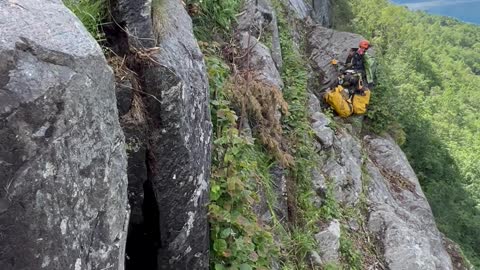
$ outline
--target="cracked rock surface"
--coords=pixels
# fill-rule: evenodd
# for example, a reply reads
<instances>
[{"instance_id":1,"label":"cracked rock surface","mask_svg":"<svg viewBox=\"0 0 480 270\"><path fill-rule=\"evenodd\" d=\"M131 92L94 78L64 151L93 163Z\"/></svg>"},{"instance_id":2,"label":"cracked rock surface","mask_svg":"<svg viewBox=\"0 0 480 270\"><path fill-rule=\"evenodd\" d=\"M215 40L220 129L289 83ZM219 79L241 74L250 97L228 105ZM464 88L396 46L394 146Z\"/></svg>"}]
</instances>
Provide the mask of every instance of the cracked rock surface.
<instances>
[{"instance_id":1,"label":"cracked rock surface","mask_svg":"<svg viewBox=\"0 0 480 270\"><path fill-rule=\"evenodd\" d=\"M208 269L209 231L207 216L210 164L211 124L210 120L208 82L204 59L193 33L191 19L179 0L129 1L119 0L113 8L116 20L127 29L128 40L124 47L140 50L156 48L152 50L147 61L143 61L136 66L132 67L139 76L146 121L141 127L146 132L140 132L140 127L124 125L128 138L138 140L139 152L129 160L129 165L146 163L146 167L139 165L129 171L129 181L132 193L131 201L138 218L134 223L141 223L142 189L147 199L146 182L150 185L154 196L148 195L159 212L153 225L158 233L155 237L153 251L157 255L154 263L157 269ZM139 178L138 174L146 177Z\"/></svg>"},{"instance_id":2,"label":"cracked rock surface","mask_svg":"<svg viewBox=\"0 0 480 270\"><path fill-rule=\"evenodd\" d=\"M61 1L24 0L24 1L0 1L0 182L1 188L0 195L3 206L0 213L0 270L55 269L123 269L123 251L126 237L125 228L128 221L127 200L126 156L123 136L118 120L112 71L108 66L100 48L72 13L65 8Z\"/></svg>"}]
</instances>

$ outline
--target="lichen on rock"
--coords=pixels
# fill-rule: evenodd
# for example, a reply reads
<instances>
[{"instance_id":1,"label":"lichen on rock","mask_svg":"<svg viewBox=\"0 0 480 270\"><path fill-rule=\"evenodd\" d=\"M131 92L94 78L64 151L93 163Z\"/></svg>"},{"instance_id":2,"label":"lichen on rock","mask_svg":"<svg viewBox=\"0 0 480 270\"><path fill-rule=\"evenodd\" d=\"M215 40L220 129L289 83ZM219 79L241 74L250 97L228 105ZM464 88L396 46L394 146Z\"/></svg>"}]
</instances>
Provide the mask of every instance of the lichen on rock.
<instances>
[{"instance_id":1,"label":"lichen on rock","mask_svg":"<svg viewBox=\"0 0 480 270\"><path fill-rule=\"evenodd\" d=\"M123 256L126 237L126 222L128 224L126 162L124 139L118 120L114 90L113 75L99 46L78 21L59 1L26 0L21 2L4 1L0 2L0 59L0 124L0 180L2 188L0 195L7 206L0 215L0 269L123 269Z\"/></svg>"}]
</instances>

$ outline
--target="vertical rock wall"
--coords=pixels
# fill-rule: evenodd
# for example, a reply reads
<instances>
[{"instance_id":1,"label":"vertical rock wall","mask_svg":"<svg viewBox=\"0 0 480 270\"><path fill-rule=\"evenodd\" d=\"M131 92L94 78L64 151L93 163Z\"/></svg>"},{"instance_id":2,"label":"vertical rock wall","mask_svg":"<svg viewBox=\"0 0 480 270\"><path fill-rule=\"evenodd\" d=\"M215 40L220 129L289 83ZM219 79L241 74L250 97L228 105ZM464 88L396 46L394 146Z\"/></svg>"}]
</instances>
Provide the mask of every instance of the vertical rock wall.
<instances>
[{"instance_id":1,"label":"vertical rock wall","mask_svg":"<svg viewBox=\"0 0 480 270\"><path fill-rule=\"evenodd\" d=\"M320 25L326 27L332 27L333 20L332 16L333 12L332 7L332 1L334 0L312 0L312 9L311 16L314 21Z\"/></svg>"},{"instance_id":2,"label":"vertical rock wall","mask_svg":"<svg viewBox=\"0 0 480 270\"><path fill-rule=\"evenodd\" d=\"M191 20L180 1L172 0L154 1L153 14L154 29L160 50L155 59L160 63L161 67L145 71L145 83L151 85L149 92L159 98L160 102L150 99L148 103L150 120L149 126L152 130L149 140L150 154L149 166L155 193L159 206L160 215L161 251L159 258L159 263L171 265L160 269L208 269L208 260L209 238L206 205L208 201L210 162L211 125L209 111L208 81L202 54L193 35Z\"/></svg>"},{"instance_id":3,"label":"vertical rock wall","mask_svg":"<svg viewBox=\"0 0 480 270\"><path fill-rule=\"evenodd\" d=\"M133 95L140 98L146 122L133 124L126 122L122 125L127 132L127 141L132 138L141 154L133 154L129 160L129 165L138 164L129 171L132 211L139 214L131 225L142 225L153 240L149 243L156 254L155 269L208 269L209 230L207 221L208 183L210 168L211 125L209 111L208 81L203 56L193 35L191 20L180 1L174 0L136 1L118 0L112 4L116 21L122 26L121 33L124 37L113 42L114 47L129 58L135 58L130 67L136 74L136 82L126 82L131 85L138 83L140 87L134 89ZM121 103L131 101L130 111L134 106L133 96L127 96ZM141 255L134 260L143 260ZM145 208L155 208L153 212ZM147 177L138 178L139 174Z\"/></svg>"},{"instance_id":4,"label":"vertical rock wall","mask_svg":"<svg viewBox=\"0 0 480 270\"><path fill-rule=\"evenodd\" d=\"M0 1L0 201L0 270L61 269L123 269L123 254L128 220L126 192L127 188L125 147L123 135L119 125L115 100L113 74L96 42L61 1L25 0L23 1Z\"/></svg>"},{"instance_id":5,"label":"vertical rock wall","mask_svg":"<svg viewBox=\"0 0 480 270\"><path fill-rule=\"evenodd\" d=\"M333 21L333 0L282 0L285 5L292 11L294 17L303 20L309 18L313 20L313 22L321 26L328 27L332 27Z\"/></svg>"}]
</instances>

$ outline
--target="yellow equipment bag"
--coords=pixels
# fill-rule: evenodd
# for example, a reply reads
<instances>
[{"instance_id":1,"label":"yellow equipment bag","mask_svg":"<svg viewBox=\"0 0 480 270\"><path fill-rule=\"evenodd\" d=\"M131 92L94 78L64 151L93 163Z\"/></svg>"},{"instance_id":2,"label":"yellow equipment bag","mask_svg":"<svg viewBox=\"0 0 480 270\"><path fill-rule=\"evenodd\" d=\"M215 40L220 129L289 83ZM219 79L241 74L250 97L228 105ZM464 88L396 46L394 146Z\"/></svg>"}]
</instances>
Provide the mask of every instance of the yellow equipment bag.
<instances>
[{"instance_id":1,"label":"yellow equipment bag","mask_svg":"<svg viewBox=\"0 0 480 270\"><path fill-rule=\"evenodd\" d=\"M370 90L365 90L363 95L354 94L352 101L353 113L359 115L364 114L367 112L367 108L369 104L370 98L370 94L371 96Z\"/></svg>"},{"instance_id":2,"label":"yellow equipment bag","mask_svg":"<svg viewBox=\"0 0 480 270\"><path fill-rule=\"evenodd\" d=\"M333 91L327 92L324 96L325 102L329 104L335 111L339 116L345 118L351 115L353 111L350 103L342 94L343 90L344 90L342 86L337 86Z\"/></svg>"}]
</instances>

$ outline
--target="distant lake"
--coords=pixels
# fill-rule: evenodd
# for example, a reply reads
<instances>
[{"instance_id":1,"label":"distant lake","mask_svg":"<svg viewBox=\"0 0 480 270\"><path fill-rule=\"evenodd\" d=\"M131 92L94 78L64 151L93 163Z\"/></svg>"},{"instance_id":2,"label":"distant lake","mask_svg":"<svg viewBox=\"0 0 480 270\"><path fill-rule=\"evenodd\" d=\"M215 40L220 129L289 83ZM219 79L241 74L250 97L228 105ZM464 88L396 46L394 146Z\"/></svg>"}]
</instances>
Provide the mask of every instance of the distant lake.
<instances>
[{"instance_id":1,"label":"distant lake","mask_svg":"<svg viewBox=\"0 0 480 270\"><path fill-rule=\"evenodd\" d=\"M392 0L393 3L404 5L408 7L412 10L423 10L431 14L435 14L440 15L453 17L458 19L462 21L476 24L480 25L480 0Z\"/></svg>"}]
</instances>

